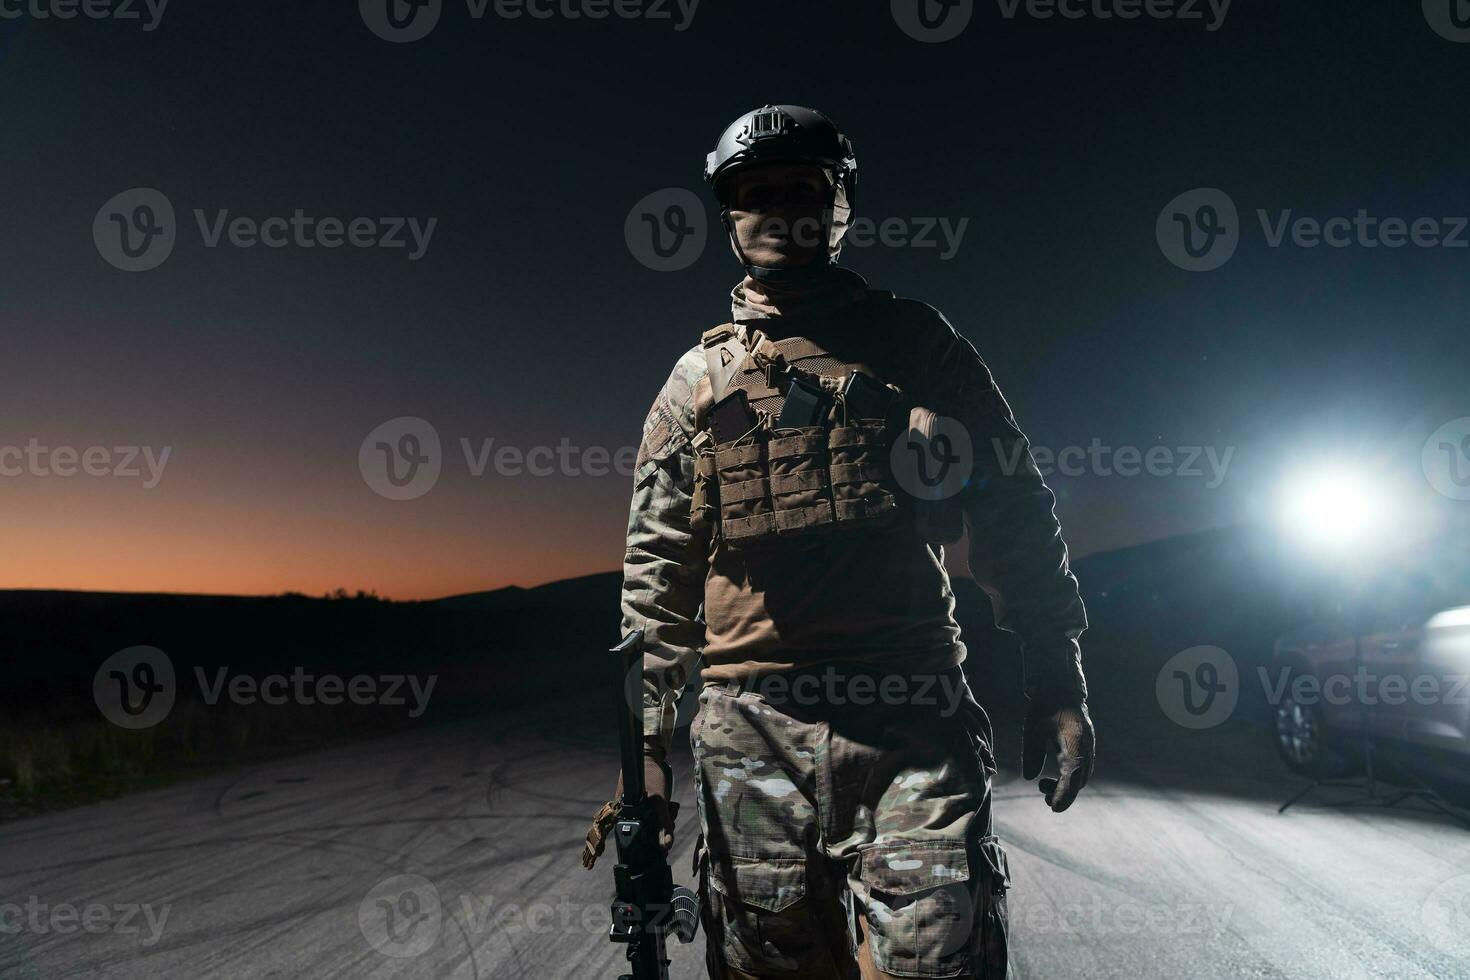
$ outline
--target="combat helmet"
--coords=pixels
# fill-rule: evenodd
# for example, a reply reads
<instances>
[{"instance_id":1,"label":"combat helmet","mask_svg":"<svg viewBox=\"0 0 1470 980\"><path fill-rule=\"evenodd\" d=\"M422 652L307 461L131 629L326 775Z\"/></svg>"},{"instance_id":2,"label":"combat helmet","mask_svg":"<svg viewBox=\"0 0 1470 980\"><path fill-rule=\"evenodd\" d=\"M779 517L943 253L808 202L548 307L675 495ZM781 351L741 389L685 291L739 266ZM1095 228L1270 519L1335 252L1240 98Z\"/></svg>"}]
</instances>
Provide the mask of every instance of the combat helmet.
<instances>
[{"instance_id":1,"label":"combat helmet","mask_svg":"<svg viewBox=\"0 0 1470 980\"><path fill-rule=\"evenodd\" d=\"M720 205L720 216L737 256L753 279L770 282L795 282L818 277L836 263L855 202L857 161L850 141L824 113L799 105L769 105L743 114L725 129L714 150L707 155L703 175ZM827 244L827 262L816 261L791 269L756 266L741 251L730 216L731 177L742 168L776 162L816 164L827 174L827 194L820 230Z\"/></svg>"}]
</instances>

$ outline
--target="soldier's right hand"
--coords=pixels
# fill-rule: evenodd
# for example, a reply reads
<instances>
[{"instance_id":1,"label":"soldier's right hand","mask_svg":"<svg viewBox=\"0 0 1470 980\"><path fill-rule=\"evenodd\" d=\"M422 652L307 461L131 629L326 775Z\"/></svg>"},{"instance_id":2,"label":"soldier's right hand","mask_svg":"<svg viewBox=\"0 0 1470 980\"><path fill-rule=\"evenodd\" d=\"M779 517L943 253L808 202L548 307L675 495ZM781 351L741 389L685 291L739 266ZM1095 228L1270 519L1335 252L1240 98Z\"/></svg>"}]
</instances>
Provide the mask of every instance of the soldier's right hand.
<instances>
[{"instance_id":1,"label":"soldier's right hand","mask_svg":"<svg viewBox=\"0 0 1470 980\"><path fill-rule=\"evenodd\" d=\"M645 791L659 825L658 840L666 856L673 846L673 835L679 804L669 800L671 790L669 772L666 768L666 752L656 741L649 739L645 741L644 762L644 775ZM619 772L615 799L621 799L623 788L622 776Z\"/></svg>"}]
</instances>

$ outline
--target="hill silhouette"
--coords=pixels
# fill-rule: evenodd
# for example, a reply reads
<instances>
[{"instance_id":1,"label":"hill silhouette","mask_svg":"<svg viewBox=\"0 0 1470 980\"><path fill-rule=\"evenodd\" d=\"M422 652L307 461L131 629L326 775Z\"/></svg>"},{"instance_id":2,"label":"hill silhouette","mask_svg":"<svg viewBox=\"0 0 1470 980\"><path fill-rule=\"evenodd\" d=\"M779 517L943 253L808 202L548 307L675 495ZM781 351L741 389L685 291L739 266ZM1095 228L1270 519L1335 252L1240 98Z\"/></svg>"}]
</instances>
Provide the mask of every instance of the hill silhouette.
<instances>
[{"instance_id":1,"label":"hill silhouette","mask_svg":"<svg viewBox=\"0 0 1470 980\"><path fill-rule=\"evenodd\" d=\"M212 766L228 766L337 739L392 732L414 724L492 713L499 707L572 697L591 712L617 680L617 668L605 652L618 639L621 571L608 571L529 588L511 587L422 601L390 601L367 595L258 597L19 590L0 591L0 776L0 816L93 799ZM1166 539L1073 561L1091 622L1082 642L1091 709L1103 738L1126 738L1148 746L1149 771L1186 774L1213 760L1238 769L1241 745L1262 749L1269 766L1268 707L1256 674L1270 665L1274 638L1323 606L1326 584L1265 528L1233 527ZM1018 638L995 629L988 598L972 581L957 575L953 581L971 685L995 722L999 758L1018 758L1023 668ZM435 684L422 716L379 704L333 708L207 702L204 683L246 675L255 679L303 672L344 678L408 676ZM1222 648L1234 658L1243 683L1231 725L1203 732L1181 730L1160 710L1155 691L1160 669L1174 654L1202 644ZM179 702L164 724L143 733L126 732L104 721L91 692L100 665L117 651L143 644L165 652L176 676ZM1416 554L1415 563L1470 590L1461 563ZM1470 555L1463 537L1441 541L1446 554ZM5 780L36 790L23 799Z\"/></svg>"},{"instance_id":2,"label":"hill silhouette","mask_svg":"<svg viewBox=\"0 0 1470 980\"><path fill-rule=\"evenodd\" d=\"M600 655L618 638L621 573L613 570L526 588L516 586L425 601L391 601L369 597L241 596L0 590L0 667L8 678L0 702L14 709L44 707L47 718L96 712L89 699L93 672L113 652L139 644L165 650L181 675L195 668L257 675L294 669L344 674L437 672L441 677L435 701L487 705L550 693L576 684L592 684L607 673ZM1090 674L1142 665L1131 664L1137 636L1147 636L1150 647L1212 643L1242 652L1267 646L1286 619L1281 576L1273 573L1272 543L1262 532L1232 527L1081 558L1074 563L1092 623L1083 645ZM957 577L953 583L973 677L987 690L1019 690L1020 666L1016 640L995 630L987 598L970 580Z\"/></svg>"}]
</instances>

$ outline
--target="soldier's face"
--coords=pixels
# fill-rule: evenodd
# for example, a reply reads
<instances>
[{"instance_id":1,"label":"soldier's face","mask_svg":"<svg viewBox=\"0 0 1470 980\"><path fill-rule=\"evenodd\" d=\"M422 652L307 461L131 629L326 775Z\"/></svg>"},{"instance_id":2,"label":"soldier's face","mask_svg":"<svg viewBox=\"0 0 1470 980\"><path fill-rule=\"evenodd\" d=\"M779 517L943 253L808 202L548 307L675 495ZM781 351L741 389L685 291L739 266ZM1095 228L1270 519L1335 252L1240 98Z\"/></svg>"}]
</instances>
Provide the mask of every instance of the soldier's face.
<instances>
[{"instance_id":1,"label":"soldier's face","mask_svg":"<svg viewBox=\"0 0 1470 980\"><path fill-rule=\"evenodd\" d=\"M736 172L733 178L730 215L740 247L750 261L757 265L769 267L796 267L826 256L827 248L821 232L821 220L827 193L827 179L820 167L804 164L770 164Z\"/></svg>"}]
</instances>

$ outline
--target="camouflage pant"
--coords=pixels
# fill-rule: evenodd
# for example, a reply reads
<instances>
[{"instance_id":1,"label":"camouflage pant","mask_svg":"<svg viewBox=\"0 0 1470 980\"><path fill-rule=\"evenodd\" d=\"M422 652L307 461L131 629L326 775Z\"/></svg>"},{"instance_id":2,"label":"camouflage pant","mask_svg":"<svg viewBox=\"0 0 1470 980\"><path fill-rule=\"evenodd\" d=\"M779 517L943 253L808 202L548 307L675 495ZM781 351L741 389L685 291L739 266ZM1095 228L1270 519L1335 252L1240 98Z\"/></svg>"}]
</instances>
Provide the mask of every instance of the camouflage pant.
<instances>
[{"instance_id":1,"label":"camouflage pant","mask_svg":"<svg viewBox=\"0 0 1470 980\"><path fill-rule=\"evenodd\" d=\"M710 977L858 978L860 952L883 974L901 977L966 977L1001 980L1006 976L1006 859L992 831L989 778L994 769L988 720L968 692L960 711L916 703L797 707L787 699L775 702L731 683L706 685L691 730L702 841L696 850Z\"/></svg>"}]
</instances>

